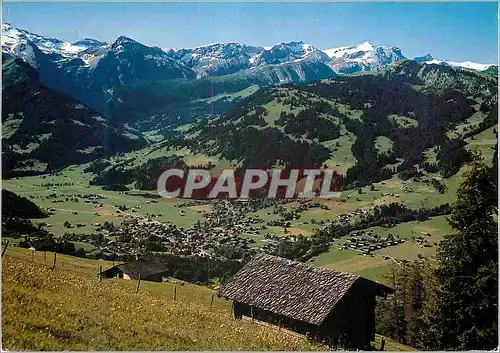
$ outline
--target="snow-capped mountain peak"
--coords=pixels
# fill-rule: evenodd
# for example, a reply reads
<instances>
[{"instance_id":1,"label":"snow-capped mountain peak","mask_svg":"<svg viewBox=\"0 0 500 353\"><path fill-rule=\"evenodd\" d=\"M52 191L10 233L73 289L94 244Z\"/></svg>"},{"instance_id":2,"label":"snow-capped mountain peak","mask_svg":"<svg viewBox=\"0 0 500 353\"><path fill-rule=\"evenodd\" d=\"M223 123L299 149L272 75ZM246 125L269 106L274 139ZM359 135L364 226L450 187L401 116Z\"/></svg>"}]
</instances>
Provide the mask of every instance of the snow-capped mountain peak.
<instances>
[{"instance_id":1,"label":"snow-capped mountain peak","mask_svg":"<svg viewBox=\"0 0 500 353\"><path fill-rule=\"evenodd\" d=\"M98 41L92 42L87 40L86 42L80 41L72 43L64 41L59 39L43 36L29 32L25 30L16 28L8 23L2 23L2 51L9 54L12 54L16 52L15 48L21 44L26 44L30 41L39 48L44 54L57 54L69 58L75 57L77 54L95 45L101 45L102 43Z\"/></svg>"},{"instance_id":2,"label":"snow-capped mountain peak","mask_svg":"<svg viewBox=\"0 0 500 353\"><path fill-rule=\"evenodd\" d=\"M267 65L272 64L279 64L292 61L294 62L298 62L306 60L309 61L328 62L329 59L327 55L310 44L300 41L284 43L275 45L268 49L264 49L261 53L257 55L253 61L253 66Z\"/></svg>"},{"instance_id":3,"label":"snow-capped mountain peak","mask_svg":"<svg viewBox=\"0 0 500 353\"><path fill-rule=\"evenodd\" d=\"M434 59L432 55L429 53L427 53L427 54L423 56L415 57L413 60L417 62L421 63L433 60Z\"/></svg>"},{"instance_id":4,"label":"snow-capped mountain peak","mask_svg":"<svg viewBox=\"0 0 500 353\"><path fill-rule=\"evenodd\" d=\"M369 52L373 50L375 46L369 41L368 41L355 45L338 47L324 50L322 51L326 54L331 58L337 58L341 57L345 55L351 55L360 52Z\"/></svg>"},{"instance_id":5,"label":"snow-capped mountain peak","mask_svg":"<svg viewBox=\"0 0 500 353\"><path fill-rule=\"evenodd\" d=\"M264 48L251 46L243 44L231 42L227 43L217 43L207 44L193 48L185 49L170 49L164 50L170 57L183 63L192 68L196 72L198 77L217 75L222 75L236 72L248 68L257 54L261 52Z\"/></svg>"},{"instance_id":6,"label":"snow-capped mountain peak","mask_svg":"<svg viewBox=\"0 0 500 353\"><path fill-rule=\"evenodd\" d=\"M140 43L133 39L122 35L115 40L113 44L119 45L128 44L140 44Z\"/></svg>"},{"instance_id":7,"label":"snow-capped mountain peak","mask_svg":"<svg viewBox=\"0 0 500 353\"><path fill-rule=\"evenodd\" d=\"M208 43L191 48L189 49L194 50L200 50L206 48L219 48L227 46L241 45L240 43L232 42L211 42L213 43Z\"/></svg>"},{"instance_id":8,"label":"snow-capped mountain peak","mask_svg":"<svg viewBox=\"0 0 500 353\"><path fill-rule=\"evenodd\" d=\"M335 72L347 74L363 71L375 71L383 69L393 62L404 59L406 58L402 53L400 48L394 47L377 46L370 42L367 41L356 45L339 47L335 48L327 49L323 51L331 60L329 64L330 66Z\"/></svg>"},{"instance_id":9,"label":"snow-capped mountain peak","mask_svg":"<svg viewBox=\"0 0 500 353\"><path fill-rule=\"evenodd\" d=\"M92 38L83 38L83 39L76 41L75 41L70 44L77 46L85 47L87 48L100 46L108 44Z\"/></svg>"}]
</instances>

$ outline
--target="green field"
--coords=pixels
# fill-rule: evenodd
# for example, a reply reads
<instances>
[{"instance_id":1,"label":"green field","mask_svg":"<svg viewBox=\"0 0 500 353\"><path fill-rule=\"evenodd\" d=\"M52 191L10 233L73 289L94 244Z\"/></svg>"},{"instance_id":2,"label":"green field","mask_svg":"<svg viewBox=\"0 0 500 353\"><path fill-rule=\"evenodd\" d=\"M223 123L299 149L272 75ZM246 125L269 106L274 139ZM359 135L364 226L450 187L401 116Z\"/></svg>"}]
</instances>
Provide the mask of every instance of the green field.
<instances>
[{"instance_id":1,"label":"green field","mask_svg":"<svg viewBox=\"0 0 500 353\"><path fill-rule=\"evenodd\" d=\"M496 127L492 127L478 134L466 139L468 149L473 150L479 152L483 156L485 161L490 164L493 158L494 154L494 147L498 140L494 131Z\"/></svg>"},{"instance_id":2,"label":"green field","mask_svg":"<svg viewBox=\"0 0 500 353\"><path fill-rule=\"evenodd\" d=\"M9 249L2 265L2 337L3 347L10 350L313 350L322 348L302 339L244 321L236 321L232 318L230 302L214 297L212 308L210 305L214 291L208 288L178 283L154 283L142 282L138 294L135 294L137 282L124 280L98 280L95 262L87 260L75 261L71 257L59 255L56 269L52 271L37 258L35 263L31 263L29 251L20 252ZM174 285L177 289L176 300L172 299Z\"/></svg>"},{"instance_id":3,"label":"green field","mask_svg":"<svg viewBox=\"0 0 500 353\"><path fill-rule=\"evenodd\" d=\"M345 126L341 123L340 137L334 140L325 143L325 146L332 150L331 156L325 163L329 168L334 170L341 174L345 174L347 170L351 167L356 163L356 159L352 153L351 149L353 144L356 140L355 135L350 132L346 130Z\"/></svg>"},{"instance_id":4,"label":"green field","mask_svg":"<svg viewBox=\"0 0 500 353\"><path fill-rule=\"evenodd\" d=\"M482 112L480 111L476 111L471 117L467 119L467 122L457 125L453 130L449 131L448 130L447 136L450 138L457 138L468 131L470 131L478 127L479 125L484 119L486 115ZM478 106L475 107L478 108Z\"/></svg>"},{"instance_id":5,"label":"green field","mask_svg":"<svg viewBox=\"0 0 500 353\"><path fill-rule=\"evenodd\" d=\"M225 99L231 102L235 100L244 98L249 96L254 93L259 89L259 85L252 85L240 91L232 93L222 93L212 96L214 97L196 100L196 102L205 102L209 103L219 101L217 100Z\"/></svg>"},{"instance_id":6,"label":"green field","mask_svg":"<svg viewBox=\"0 0 500 353\"><path fill-rule=\"evenodd\" d=\"M375 142L375 147L378 153L382 154L386 153L389 154L392 149L393 143L390 139L385 136L377 136Z\"/></svg>"},{"instance_id":7,"label":"green field","mask_svg":"<svg viewBox=\"0 0 500 353\"><path fill-rule=\"evenodd\" d=\"M415 221L397 224L396 226L390 228L376 227L369 228L377 234L384 236L391 234L399 237L408 239L412 237L421 235L423 232L432 234L432 236L436 236L436 242L440 241L444 235L452 233L452 229L446 219L446 216L437 216L421 222Z\"/></svg>"},{"instance_id":8,"label":"green field","mask_svg":"<svg viewBox=\"0 0 500 353\"><path fill-rule=\"evenodd\" d=\"M409 117L393 114L388 117L390 121L394 124L404 128L415 128L419 126L419 122L415 119Z\"/></svg>"},{"instance_id":9,"label":"green field","mask_svg":"<svg viewBox=\"0 0 500 353\"><path fill-rule=\"evenodd\" d=\"M36 176L13 179L3 181L3 188L14 192L29 199L44 209L54 209L54 214L46 218L33 221L38 222L47 222L51 227L44 227L49 231L59 236L66 232L87 233L95 232L95 223L104 223L104 221L121 223L125 215L160 215L153 219L170 222L180 227L189 227L204 219L202 214L191 208L184 208L181 216L179 209L173 206L183 201L176 199L156 199L152 204L151 199L140 196L127 195L127 193L102 190L100 186L93 186L88 184L91 178L90 173L83 173L84 166L68 167L57 176ZM95 194L105 198L97 200L102 203L104 207L97 207L93 204L84 202L85 198L78 198L78 202L66 201L66 198L73 198L80 194ZM48 183L73 183L73 185L50 188L40 186ZM67 220L74 225L78 223L85 224L82 228L64 228L63 223ZM117 214L118 205L125 205L129 210ZM55 203L48 196L54 192L57 196L57 200L64 201ZM136 212L131 212L133 206Z\"/></svg>"},{"instance_id":10,"label":"green field","mask_svg":"<svg viewBox=\"0 0 500 353\"><path fill-rule=\"evenodd\" d=\"M357 274L366 278L388 284L384 275L390 272L395 264L392 259L384 259L381 257L362 256L359 252L359 255L327 264L322 266L331 269L338 270Z\"/></svg>"},{"instance_id":11,"label":"green field","mask_svg":"<svg viewBox=\"0 0 500 353\"><path fill-rule=\"evenodd\" d=\"M324 266L340 261L348 259L359 256L359 252L348 250L343 250L339 249L337 245L332 245L327 252L321 254L316 257L311 261L313 265L320 266Z\"/></svg>"},{"instance_id":12,"label":"green field","mask_svg":"<svg viewBox=\"0 0 500 353\"><path fill-rule=\"evenodd\" d=\"M421 255L431 257L435 256L436 246L443 238L446 234L450 234L452 230L450 226L446 220L446 216L438 216L422 222L411 222L401 223L391 228L377 227L373 227L366 229L381 237L386 237L390 234L407 240L404 243L374 251L375 257L370 257L362 256L360 252L352 250L343 250L337 246L344 241L341 239L336 241L336 244L331 246L328 252L323 253L310 260L314 265L337 269L356 273L367 278L384 281L384 274L388 273L394 267L394 262L383 259L384 255L400 260L416 260ZM419 247L412 239L416 236L423 236L423 233L430 233L431 237L425 237L431 247Z\"/></svg>"}]
</instances>

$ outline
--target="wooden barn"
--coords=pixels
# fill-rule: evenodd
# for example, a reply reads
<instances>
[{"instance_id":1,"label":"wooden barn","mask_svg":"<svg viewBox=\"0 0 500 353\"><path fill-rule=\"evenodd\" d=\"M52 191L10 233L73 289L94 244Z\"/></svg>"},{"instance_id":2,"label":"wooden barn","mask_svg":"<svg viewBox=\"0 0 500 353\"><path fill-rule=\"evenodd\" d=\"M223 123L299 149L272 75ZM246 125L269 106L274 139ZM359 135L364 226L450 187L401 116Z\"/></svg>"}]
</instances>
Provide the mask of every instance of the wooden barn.
<instances>
[{"instance_id":1,"label":"wooden barn","mask_svg":"<svg viewBox=\"0 0 500 353\"><path fill-rule=\"evenodd\" d=\"M55 242L52 237L45 236L47 237L39 238L29 238L28 243L30 247L30 249L37 251L54 251L55 249Z\"/></svg>"},{"instance_id":2,"label":"wooden barn","mask_svg":"<svg viewBox=\"0 0 500 353\"><path fill-rule=\"evenodd\" d=\"M102 278L112 278L135 279L141 278L141 280L160 282L163 281L163 278L167 277L168 269L165 265L158 261L148 260L137 260L117 265L101 272L100 274Z\"/></svg>"},{"instance_id":3,"label":"wooden barn","mask_svg":"<svg viewBox=\"0 0 500 353\"><path fill-rule=\"evenodd\" d=\"M383 296L393 291L390 288L354 274L310 266L303 263L264 254L257 255L227 282L220 287L219 295L227 299L233 300L234 317L253 320L279 326L332 346L338 345L350 348L367 349L375 337L375 314L376 296Z\"/></svg>"}]
</instances>

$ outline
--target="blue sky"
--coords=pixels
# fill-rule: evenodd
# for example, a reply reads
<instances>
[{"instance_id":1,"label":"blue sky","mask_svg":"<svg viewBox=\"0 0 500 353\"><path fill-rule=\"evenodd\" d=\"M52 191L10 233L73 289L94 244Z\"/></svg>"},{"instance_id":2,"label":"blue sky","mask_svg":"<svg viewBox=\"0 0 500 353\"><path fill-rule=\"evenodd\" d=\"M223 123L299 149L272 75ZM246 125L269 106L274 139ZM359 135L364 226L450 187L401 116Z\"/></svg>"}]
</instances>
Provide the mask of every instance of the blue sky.
<instances>
[{"instance_id":1,"label":"blue sky","mask_svg":"<svg viewBox=\"0 0 500 353\"><path fill-rule=\"evenodd\" d=\"M322 49L359 43L368 40L378 45L399 46L407 57L412 57L430 52L436 58L460 61L468 60L486 63L498 62L498 6L497 2L477 3L126 3L3 3L3 21L33 32L70 41L90 37L109 42L123 34L146 44L162 47L192 47L213 42L227 42L234 41L263 46L294 40L302 40Z\"/></svg>"}]
</instances>

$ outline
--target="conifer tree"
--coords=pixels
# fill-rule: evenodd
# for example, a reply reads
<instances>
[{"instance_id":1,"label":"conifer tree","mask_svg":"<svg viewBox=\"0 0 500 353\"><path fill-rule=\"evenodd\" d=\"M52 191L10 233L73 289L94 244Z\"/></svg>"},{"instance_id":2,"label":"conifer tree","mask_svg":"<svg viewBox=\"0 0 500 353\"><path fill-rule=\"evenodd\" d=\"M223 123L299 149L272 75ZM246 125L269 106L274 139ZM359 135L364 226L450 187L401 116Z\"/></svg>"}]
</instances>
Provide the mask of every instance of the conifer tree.
<instances>
[{"instance_id":1,"label":"conifer tree","mask_svg":"<svg viewBox=\"0 0 500 353\"><path fill-rule=\"evenodd\" d=\"M440 348L465 350L474 349L495 349L498 344L498 306L498 250L497 213L497 183L491 168L480 162L474 162L470 171L465 174L465 179L457 193L457 201L453 208L449 222L456 232L446 236L441 243L437 256L438 262L437 279L439 284L437 302L439 313L436 328L440 333Z\"/></svg>"}]
</instances>

